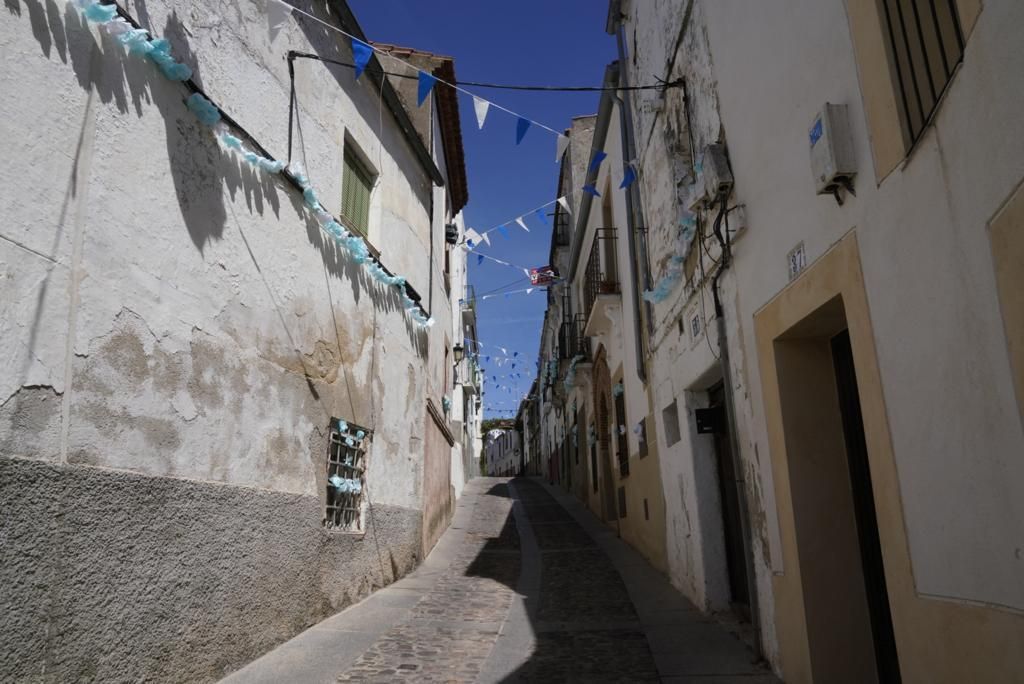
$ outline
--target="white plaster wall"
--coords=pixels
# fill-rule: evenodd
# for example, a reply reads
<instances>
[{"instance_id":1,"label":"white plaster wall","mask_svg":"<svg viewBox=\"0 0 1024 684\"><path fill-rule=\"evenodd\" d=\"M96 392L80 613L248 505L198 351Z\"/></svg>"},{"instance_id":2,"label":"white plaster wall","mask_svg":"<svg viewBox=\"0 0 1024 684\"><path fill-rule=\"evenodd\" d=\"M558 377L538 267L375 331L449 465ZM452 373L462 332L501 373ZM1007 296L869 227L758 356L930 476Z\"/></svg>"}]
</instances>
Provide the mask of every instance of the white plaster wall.
<instances>
[{"instance_id":1,"label":"white plaster wall","mask_svg":"<svg viewBox=\"0 0 1024 684\"><path fill-rule=\"evenodd\" d=\"M761 390L750 324L753 313L786 284L786 253L802 239L810 263L853 227L857 230L917 590L926 595L1024 609L1024 499L1019 495L1024 481L1024 437L1016 408L984 225L1024 175L1024 139L1018 127L1024 92L1019 86L1024 54L1018 49L1024 6L1011 0L987 1L967 45L965 59L931 128L905 164L876 186L844 4L792 0L771 5L742 2L703 3L737 190L747 208L750 235L736 247L734 306L742 328L734 336L745 361L756 445L759 449L765 508L774 508L768 469L765 429L758 405ZM815 112L826 102L848 103L859 170L857 195L840 208L829 196L815 197L810 175L806 134ZM772 553L774 568L781 571L777 553Z\"/></svg>"},{"instance_id":2,"label":"white plaster wall","mask_svg":"<svg viewBox=\"0 0 1024 684\"><path fill-rule=\"evenodd\" d=\"M20 94L0 104L2 157L22 163L5 166L0 252L2 297L0 403L9 408L36 385L52 395L56 411L37 410L29 417L43 423L39 440L25 441L15 413L3 435L6 453L165 475L311 494L322 488L321 456L309 447L333 414L377 429L370 453L369 489L374 502L418 506L424 400L429 387L439 387L441 374L424 368L427 351L436 365L443 331L450 329L450 306L436 277L433 289L435 329L424 335L406 319L395 296L375 287L347 257L326 244L290 187L252 172L224 153L184 106L185 88L164 80L148 61L129 56L61 5L14 0L3 14L0 44L9 65L0 76L3 92ZM295 147L328 210L339 212L343 139L351 135L380 171L370 236L391 266L428 297L430 224L430 182L372 86L314 61L296 63L302 133ZM270 46L263 17L231 2L152 3L128 5L148 27L171 40L175 57L192 65L207 93L278 157L286 157L288 89L285 49L347 51L334 37L290 23Z\"/></svg>"},{"instance_id":3,"label":"white plaster wall","mask_svg":"<svg viewBox=\"0 0 1024 684\"><path fill-rule=\"evenodd\" d=\"M518 470L521 453L521 447L519 433L513 430L493 430L488 432L485 438L484 455L486 463L486 471L488 476L496 476L508 473L515 474Z\"/></svg>"},{"instance_id":4,"label":"white plaster wall","mask_svg":"<svg viewBox=\"0 0 1024 684\"><path fill-rule=\"evenodd\" d=\"M728 609L729 593L716 460L711 436L697 434L692 411L707 404L706 390L722 378L710 285L697 267L690 281L680 283L665 301L652 305L654 329L649 337L651 377L652 424L648 437L657 440L665 505L666 559L670 580L701 608L714 611ZM681 250L680 235L686 211L697 189L694 162L708 143L731 140L720 118L716 74L705 26L707 4L694 0L661 0L649 3L633 1L625 4L626 67L632 83L649 82L652 73L668 81L685 77L690 100L688 108L681 89L669 89L662 98L653 92L637 93L630 98L640 170L638 182L646 226L653 285L667 274L672 256L689 253ZM748 362L735 316L734 291L728 273L722 282L736 406L737 448L746 471L744 475L751 515L754 574L759 596L760 628L769 659L775 657L771 575L772 545L778 537L773 500L765 500L764 492L771 492L771 481L765 479L770 465L751 435L751 389L744 374ZM671 447L666 444L662 411L676 400L681 439ZM720 252L711 244L700 257L706 273L711 270ZM703 331L694 338L688 325L695 314L701 318ZM697 218L709 227L714 217L705 212ZM732 214L730 227L736 229L740 214Z\"/></svg>"}]
</instances>

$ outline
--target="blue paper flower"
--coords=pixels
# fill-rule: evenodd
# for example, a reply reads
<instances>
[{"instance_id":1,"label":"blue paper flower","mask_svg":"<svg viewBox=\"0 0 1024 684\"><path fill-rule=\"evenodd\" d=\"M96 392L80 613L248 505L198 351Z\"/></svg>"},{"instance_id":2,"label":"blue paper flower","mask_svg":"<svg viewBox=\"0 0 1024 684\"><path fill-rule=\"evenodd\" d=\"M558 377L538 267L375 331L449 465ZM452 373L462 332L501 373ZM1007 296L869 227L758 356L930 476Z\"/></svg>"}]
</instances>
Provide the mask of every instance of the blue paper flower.
<instances>
[{"instance_id":1,"label":"blue paper flower","mask_svg":"<svg viewBox=\"0 0 1024 684\"><path fill-rule=\"evenodd\" d=\"M111 21L117 15L117 6L113 4L107 5L102 5L97 2L84 7L84 16L90 21L99 24L104 24Z\"/></svg>"},{"instance_id":2,"label":"blue paper flower","mask_svg":"<svg viewBox=\"0 0 1024 684\"><path fill-rule=\"evenodd\" d=\"M218 108L200 93L193 93L189 97L186 102L188 109L193 112L200 122L208 126L212 126L219 122L221 117Z\"/></svg>"}]
</instances>

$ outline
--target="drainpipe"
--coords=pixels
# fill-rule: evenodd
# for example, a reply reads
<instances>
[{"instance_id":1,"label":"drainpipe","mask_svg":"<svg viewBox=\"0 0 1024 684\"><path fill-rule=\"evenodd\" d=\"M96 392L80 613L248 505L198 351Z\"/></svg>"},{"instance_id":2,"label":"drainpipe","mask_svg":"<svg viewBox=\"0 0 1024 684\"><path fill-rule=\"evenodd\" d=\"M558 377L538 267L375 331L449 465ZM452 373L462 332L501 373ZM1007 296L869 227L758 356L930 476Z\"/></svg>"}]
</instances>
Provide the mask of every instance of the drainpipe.
<instances>
[{"instance_id":1,"label":"drainpipe","mask_svg":"<svg viewBox=\"0 0 1024 684\"><path fill-rule=\"evenodd\" d=\"M750 523L749 506L745 482L745 472L740 454L734 410L735 402L726 326L719 288L720 278L731 264L731 245L727 229L723 238L722 222L727 212L727 195L723 193L716 199L720 206L713 227L713 234L719 243L722 253L719 267L712 280L712 290L718 337L719 359L723 380L728 435L733 446L731 453L732 466L736 479L734 484L740 509L741 532L743 543L751 618L751 623L754 630L754 648L757 656L763 659L763 651L756 577L753 559L752 532Z\"/></svg>"},{"instance_id":2,"label":"drainpipe","mask_svg":"<svg viewBox=\"0 0 1024 684\"><path fill-rule=\"evenodd\" d=\"M638 272L642 278L643 290L651 289L651 277L647 249L645 228L643 227L642 210L638 189L638 184L634 182L627 190L625 194L627 217L627 239L632 272L631 291L635 310L638 314L634 318L634 344L637 363L637 375L643 384L647 384L646 360L643 341L642 318L647 320L649 331L653 322L649 303L641 299ZM635 160L636 152L631 108L632 98L627 94L625 98L616 96L620 111L620 125L626 161ZM620 68L619 75L622 87L628 87L629 79L626 64L624 29L620 22L616 35Z\"/></svg>"}]
</instances>

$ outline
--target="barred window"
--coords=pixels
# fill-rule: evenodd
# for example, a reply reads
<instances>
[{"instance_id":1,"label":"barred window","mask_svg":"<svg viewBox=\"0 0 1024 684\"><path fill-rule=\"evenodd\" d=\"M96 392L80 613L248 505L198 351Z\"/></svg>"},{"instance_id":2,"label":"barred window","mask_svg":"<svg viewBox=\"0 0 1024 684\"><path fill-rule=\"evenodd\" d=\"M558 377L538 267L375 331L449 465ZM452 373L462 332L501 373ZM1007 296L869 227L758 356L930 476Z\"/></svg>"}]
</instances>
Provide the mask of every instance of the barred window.
<instances>
[{"instance_id":1,"label":"barred window","mask_svg":"<svg viewBox=\"0 0 1024 684\"><path fill-rule=\"evenodd\" d=\"M371 436L369 430L340 419L332 419L328 442L326 491L325 528L348 532L363 533L363 500L366 483L366 449Z\"/></svg>"},{"instance_id":2,"label":"barred window","mask_svg":"<svg viewBox=\"0 0 1024 684\"><path fill-rule=\"evenodd\" d=\"M926 127L945 88L963 56L964 40L954 0L881 0L888 37L890 58L895 76L897 95L905 136L910 144L915 143Z\"/></svg>"}]
</instances>

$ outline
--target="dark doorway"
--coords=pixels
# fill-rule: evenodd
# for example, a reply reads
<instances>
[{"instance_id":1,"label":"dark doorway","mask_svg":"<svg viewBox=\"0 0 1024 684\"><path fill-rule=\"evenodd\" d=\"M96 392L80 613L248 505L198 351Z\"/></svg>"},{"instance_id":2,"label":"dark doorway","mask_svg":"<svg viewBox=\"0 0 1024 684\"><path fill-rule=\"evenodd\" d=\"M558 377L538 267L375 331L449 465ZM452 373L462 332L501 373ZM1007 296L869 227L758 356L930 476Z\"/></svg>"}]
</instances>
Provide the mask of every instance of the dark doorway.
<instances>
[{"instance_id":1,"label":"dark doorway","mask_svg":"<svg viewBox=\"0 0 1024 684\"><path fill-rule=\"evenodd\" d=\"M727 427L727 421L722 419L714 433L715 450L722 515L728 577L732 607L739 617L749 622L750 618L750 604L747 571L744 552L740 503L731 442ZM726 410L724 386L720 383L709 390L709 408L719 408L723 416Z\"/></svg>"},{"instance_id":2,"label":"dark doorway","mask_svg":"<svg viewBox=\"0 0 1024 684\"><path fill-rule=\"evenodd\" d=\"M882 684L901 682L898 658L887 591L865 436L850 339L848 329L831 338L831 349L836 381L843 433L846 449L855 519L879 681Z\"/></svg>"}]
</instances>

